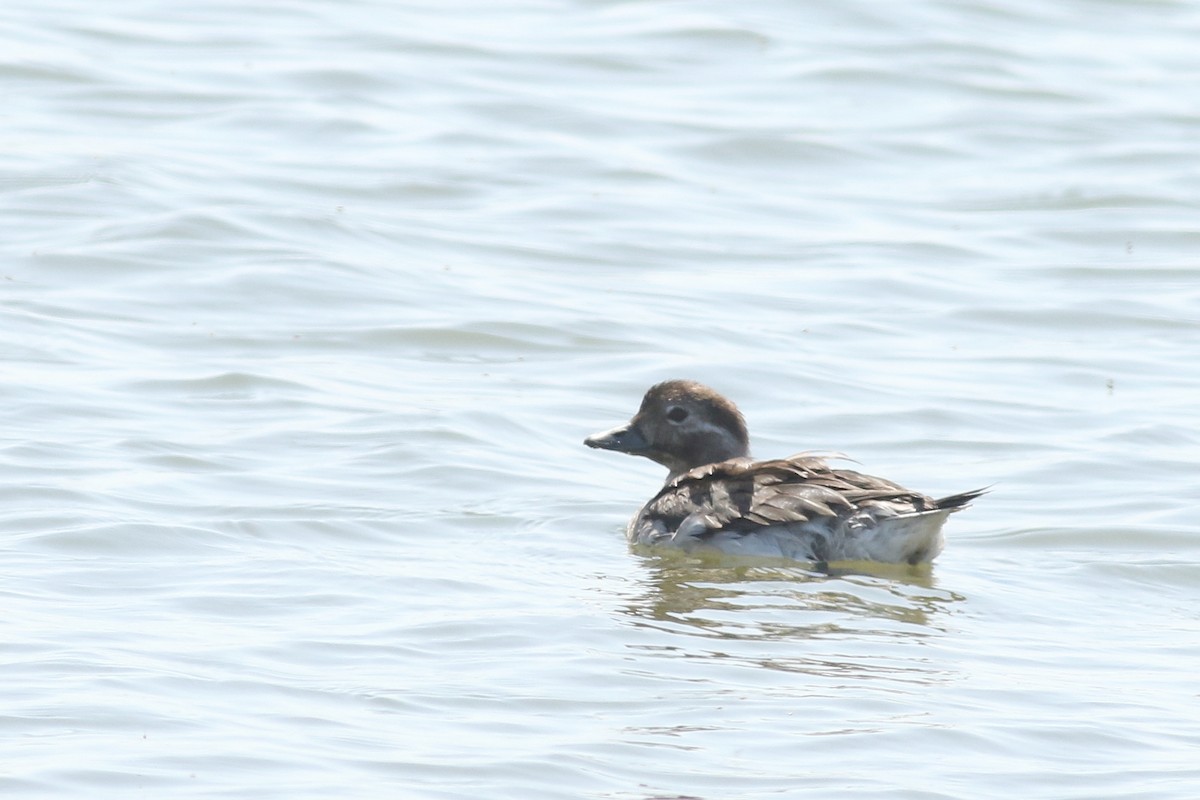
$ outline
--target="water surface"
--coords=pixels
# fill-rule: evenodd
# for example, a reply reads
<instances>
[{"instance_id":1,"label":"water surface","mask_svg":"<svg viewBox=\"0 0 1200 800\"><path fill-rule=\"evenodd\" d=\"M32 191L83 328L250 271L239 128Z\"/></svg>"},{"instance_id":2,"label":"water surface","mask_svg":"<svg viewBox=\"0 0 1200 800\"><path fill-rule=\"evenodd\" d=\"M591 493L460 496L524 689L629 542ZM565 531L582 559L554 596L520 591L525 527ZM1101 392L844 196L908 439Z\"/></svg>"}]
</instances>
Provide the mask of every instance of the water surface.
<instances>
[{"instance_id":1,"label":"water surface","mask_svg":"<svg viewBox=\"0 0 1200 800\"><path fill-rule=\"evenodd\" d=\"M955 2L726 5L565 0L498 4L292 1L259 8L210 0L184 8L152 0L101 8L63 0L7 5L0 197L4 425L1 444L3 638L0 788L10 797L499 798L1190 798L1200 783L1196 660L1200 657L1199 418L1200 234L1199 5L1189 1ZM938 496L990 484L994 490L950 523L947 550L931 569L817 573L803 565L726 563L630 552L621 526L663 478L657 466L581 447L583 436L625 420L649 384L671 376L705 380L740 403L761 457L812 449L850 453L863 469Z\"/></svg>"}]
</instances>

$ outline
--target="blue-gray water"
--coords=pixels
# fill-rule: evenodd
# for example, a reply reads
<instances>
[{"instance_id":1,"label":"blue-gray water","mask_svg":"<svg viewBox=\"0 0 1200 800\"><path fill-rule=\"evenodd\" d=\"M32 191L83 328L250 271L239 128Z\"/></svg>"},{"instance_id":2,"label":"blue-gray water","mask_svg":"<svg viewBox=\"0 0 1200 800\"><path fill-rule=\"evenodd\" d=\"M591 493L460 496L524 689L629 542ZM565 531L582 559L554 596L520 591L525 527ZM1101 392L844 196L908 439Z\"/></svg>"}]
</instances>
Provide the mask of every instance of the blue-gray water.
<instances>
[{"instance_id":1,"label":"blue-gray water","mask_svg":"<svg viewBox=\"0 0 1200 800\"><path fill-rule=\"evenodd\" d=\"M1200 790L1200 470L1200 2L1186 1L727 3L630 1L169 3L56 1L0 9L0 235L0 399L0 792L18 798L851 798L1195 798ZM629 552L621 526L663 478L656 465L581 447L584 435L627 419L647 385L670 376L705 380L740 403L762 457L813 449L846 452L864 469L936 495L994 484L993 491L948 525L948 549L927 574L818 575L801 568L699 562Z\"/></svg>"}]
</instances>

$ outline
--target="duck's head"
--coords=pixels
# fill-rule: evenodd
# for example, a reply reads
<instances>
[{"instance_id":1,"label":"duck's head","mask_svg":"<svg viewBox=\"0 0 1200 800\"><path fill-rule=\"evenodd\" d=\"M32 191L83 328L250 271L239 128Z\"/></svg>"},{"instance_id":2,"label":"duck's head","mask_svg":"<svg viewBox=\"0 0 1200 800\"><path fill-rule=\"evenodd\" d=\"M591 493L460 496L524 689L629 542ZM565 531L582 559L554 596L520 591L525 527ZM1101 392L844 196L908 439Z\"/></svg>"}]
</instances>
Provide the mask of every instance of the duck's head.
<instances>
[{"instance_id":1,"label":"duck's head","mask_svg":"<svg viewBox=\"0 0 1200 800\"><path fill-rule=\"evenodd\" d=\"M699 466L749 455L748 434L743 417L733 403L707 386L689 380L670 380L655 385L646 392L639 410L628 424L589 437L583 442L590 447L617 451L646 457L667 467L672 478Z\"/></svg>"}]
</instances>

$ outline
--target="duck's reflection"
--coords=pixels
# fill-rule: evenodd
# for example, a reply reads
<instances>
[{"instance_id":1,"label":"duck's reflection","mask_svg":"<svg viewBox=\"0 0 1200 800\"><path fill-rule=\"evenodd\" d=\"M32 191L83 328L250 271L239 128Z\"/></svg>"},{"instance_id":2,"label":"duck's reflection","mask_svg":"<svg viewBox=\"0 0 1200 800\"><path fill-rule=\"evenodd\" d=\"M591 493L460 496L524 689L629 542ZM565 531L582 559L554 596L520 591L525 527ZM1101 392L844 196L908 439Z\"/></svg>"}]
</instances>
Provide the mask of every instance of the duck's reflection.
<instances>
[{"instance_id":1,"label":"duck's reflection","mask_svg":"<svg viewBox=\"0 0 1200 800\"><path fill-rule=\"evenodd\" d=\"M789 562L731 562L728 556L715 558L667 552L641 555L645 577L640 590L620 608L628 622L670 635L630 645L636 649L685 658L732 659L766 668L832 676L852 674L927 682L943 671L910 646L941 633L951 608L965 598L938 587L929 568L871 564L837 565L819 571Z\"/></svg>"}]
</instances>

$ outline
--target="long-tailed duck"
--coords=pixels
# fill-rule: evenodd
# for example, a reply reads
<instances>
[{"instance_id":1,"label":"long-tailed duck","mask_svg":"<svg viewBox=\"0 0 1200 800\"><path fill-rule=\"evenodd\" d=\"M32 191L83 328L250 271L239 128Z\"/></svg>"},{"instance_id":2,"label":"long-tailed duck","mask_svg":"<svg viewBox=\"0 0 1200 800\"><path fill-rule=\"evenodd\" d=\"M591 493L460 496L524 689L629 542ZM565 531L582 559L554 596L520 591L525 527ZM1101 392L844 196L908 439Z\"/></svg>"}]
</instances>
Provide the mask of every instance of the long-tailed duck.
<instances>
[{"instance_id":1,"label":"long-tailed duck","mask_svg":"<svg viewBox=\"0 0 1200 800\"><path fill-rule=\"evenodd\" d=\"M781 557L812 562L863 560L892 563L929 563L943 548L942 526L950 514L962 509L986 490L976 490L934 499L891 482L851 470L831 468L822 457L803 453L783 459L759 461L750 458L746 423L735 405L712 389L690 380L669 380L649 388L638 411L628 424L586 438L586 446L644 456L669 468L666 484L632 519L626 532L631 543L661 545L691 550L708 548L732 554Z\"/></svg>"}]
</instances>

